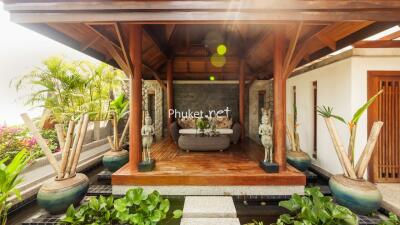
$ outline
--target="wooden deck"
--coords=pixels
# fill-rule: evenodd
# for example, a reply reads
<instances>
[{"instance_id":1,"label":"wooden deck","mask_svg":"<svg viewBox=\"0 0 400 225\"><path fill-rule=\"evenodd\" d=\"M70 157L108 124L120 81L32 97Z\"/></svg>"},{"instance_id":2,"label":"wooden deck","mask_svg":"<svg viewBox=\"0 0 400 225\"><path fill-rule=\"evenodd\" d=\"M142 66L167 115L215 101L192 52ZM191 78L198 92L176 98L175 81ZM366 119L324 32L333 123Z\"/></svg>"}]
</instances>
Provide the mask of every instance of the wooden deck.
<instances>
[{"instance_id":1,"label":"wooden deck","mask_svg":"<svg viewBox=\"0 0 400 225\"><path fill-rule=\"evenodd\" d=\"M112 185L157 185L161 186L168 185L184 185L217 186L254 185L305 185L306 179L304 175L288 165L288 170L279 173L271 174L265 173L258 165L259 160L263 158L263 152L262 147L250 140L246 140L239 144L235 145L231 145L229 149L223 152L186 152L178 148L176 144L169 139L165 139L153 145L152 152L152 156L156 161L156 167L154 171L148 172L139 172L131 170L127 164L112 175Z\"/></svg>"}]
</instances>

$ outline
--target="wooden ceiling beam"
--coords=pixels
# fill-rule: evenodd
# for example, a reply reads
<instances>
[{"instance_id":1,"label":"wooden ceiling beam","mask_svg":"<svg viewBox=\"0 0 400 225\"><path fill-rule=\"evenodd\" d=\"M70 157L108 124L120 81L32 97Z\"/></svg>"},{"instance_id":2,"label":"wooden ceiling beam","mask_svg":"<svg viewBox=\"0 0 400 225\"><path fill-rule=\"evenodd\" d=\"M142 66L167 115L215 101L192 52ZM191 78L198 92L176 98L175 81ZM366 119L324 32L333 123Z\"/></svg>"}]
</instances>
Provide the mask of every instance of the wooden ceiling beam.
<instances>
[{"instance_id":1,"label":"wooden ceiling beam","mask_svg":"<svg viewBox=\"0 0 400 225\"><path fill-rule=\"evenodd\" d=\"M161 86L165 92L166 90L167 92L167 88L165 84L161 79L158 73L150 67L145 64L143 64L143 67L149 71L150 71L152 75Z\"/></svg>"},{"instance_id":2,"label":"wooden ceiling beam","mask_svg":"<svg viewBox=\"0 0 400 225\"><path fill-rule=\"evenodd\" d=\"M326 35L321 33L317 34L316 36L323 44L327 46L331 49L335 51L336 49L336 43L333 39Z\"/></svg>"},{"instance_id":3,"label":"wooden ceiling beam","mask_svg":"<svg viewBox=\"0 0 400 225\"><path fill-rule=\"evenodd\" d=\"M289 47L288 47L284 61L283 70L285 75L292 59L294 53L302 30L303 24L301 21L300 23L298 23L295 29L296 31L295 36L293 36L290 40Z\"/></svg>"},{"instance_id":4,"label":"wooden ceiling beam","mask_svg":"<svg viewBox=\"0 0 400 225\"><path fill-rule=\"evenodd\" d=\"M105 1L87 2L83 1L79 2L69 1L58 2L50 1L18 3L8 0L5 3L5 9L11 11L29 11L34 10L41 11L45 10L56 11L105 11L109 10L140 11L162 10L166 11L173 10L207 10L236 11L257 10L261 11L270 10L325 10L335 11L342 10L359 10L400 9L400 2L395 0L369 0L347 1L337 1L315 0L311 1L289 0L282 1L280 0L273 0L231 1L229 4L224 1L212 1L208 0L198 1L179 1L175 0L169 1Z\"/></svg>"},{"instance_id":5,"label":"wooden ceiling beam","mask_svg":"<svg viewBox=\"0 0 400 225\"><path fill-rule=\"evenodd\" d=\"M260 46L264 41L272 36L269 30L264 30L266 31L261 32L257 38L251 45L246 47L247 49L246 54L245 52L244 57L245 59L249 57L251 53L254 50L260 47Z\"/></svg>"},{"instance_id":6,"label":"wooden ceiling beam","mask_svg":"<svg viewBox=\"0 0 400 225\"><path fill-rule=\"evenodd\" d=\"M100 32L90 24L88 23L84 23L84 25L99 36L104 40L108 42L114 46L116 48L121 51L122 51L121 46L117 45L117 44L110 40L109 39L109 38L102 33Z\"/></svg>"},{"instance_id":7,"label":"wooden ceiling beam","mask_svg":"<svg viewBox=\"0 0 400 225\"><path fill-rule=\"evenodd\" d=\"M129 70L131 76L133 76L134 67L129 53L129 46L128 42L124 39L123 35L122 30L123 29L120 23L114 23L113 25L116 33L117 33L118 40L121 47L121 50L124 57L125 63L126 63Z\"/></svg>"},{"instance_id":8,"label":"wooden ceiling beam","mask_svg":"<svg viewBox=\"0 0 400 225\"><path fill-rule=\"evenodd\" d=\"M92 38L85 42L81 44L80 51L84 51L97 42L100 38L99 36L94 37L96 38Z\"/></svg>"},{"instance_id":9,"label":"wooden ceiling beam","mask_svg":"<svg viewBox=\"0 0 400 225\"><path fill-rule=\"evenodd\" d=\"M171 57L170 56L171 51L168 45L168 43L165 37L165 36L154 33L154 31L147 26L143 26L143 34L147 36L158 48L161 53L167 58Z\"/></svg>"},{"instance_id":10,"label":"wooden ceiling beam","mask_svg":"<svg viewBox=\"0 0 400 225\"><path fill-rule=\"evenodd\" d=\"M400 38L400 30L398 31L397 31L393 33L387 35L379 39L382 40L393 40L399 38Z\"/></svg>"},{"instance_id":11,"label":"wooden ceiling beam","mask_svg":"<svg viewBox=\"0 0 400 225\"><path fill-rule=\"evenodd\" d=\"M372 40L370 41L360 41L354 44L353 45L354 48L400 48L400 40Z\"/></svg>"},{"instance_id":12,"label":"wooden ceiling beam","mask_svg":"<svg viewBox=\"0 0 400 225\"><path fill-rule=\"evenodd\" d=\"M237 23L256 24L275 24L290 23L294 21L352 21L366 21L389 22L396 22L400 21L400 15L397 10L388 10L364 11L356 12L352 11L334 12L329 11L297 12L290 11L252 12L243 11L235 12L197 11L190 12L174 11L150 12L115 12L111 13L107 12L91 12L93 13L77 12L72 13L70 12L47 13L41 12L12 12L10 15L11 21L18 23L65 23L88 22L104 22L113 21L124 22L132 24L233 24Z\"/></svg>"}]
</instances>

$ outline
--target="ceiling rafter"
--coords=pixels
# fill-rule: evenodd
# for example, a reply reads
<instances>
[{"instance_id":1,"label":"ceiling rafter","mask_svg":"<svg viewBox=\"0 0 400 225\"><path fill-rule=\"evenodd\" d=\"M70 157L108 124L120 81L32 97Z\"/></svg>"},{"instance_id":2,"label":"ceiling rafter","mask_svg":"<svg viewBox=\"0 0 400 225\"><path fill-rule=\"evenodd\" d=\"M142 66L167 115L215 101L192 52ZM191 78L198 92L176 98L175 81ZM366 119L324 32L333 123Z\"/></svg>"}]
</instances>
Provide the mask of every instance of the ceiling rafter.
<instances>
[{"instance_id":1,"label":"ceiling rafter","mask_svg":"<svg viewBox=\"0 0 400 225\"><path fill-rule=\"evenodd\" d=\"M122 32L122 28L121 24L117 23L114 23L113 25L115 30L117 34L118 40L121 47L121 50L124 57L124 59L127 65L130 72L130 75L133 76L133 73L134 67L131 60L129 52L129 44L124 39Z\"/></svg>"},{"instance_id":2,"label":"ceiling rafter","mask_svg":"<svg viewBox=\"0 0 400 225\"><path fill-rule=\"evenodd\" d=\"M285 75L287 72L287 70L294 53L302 30L303 24L303 22L301 22L296 25L296 33L294 37L290 40L290 42L284 61L284 65L283 70Z\"/></svg>"},{"instance_id":3,"label":"ceiling rafter","mask_svg":"<svg viewBox=\"0 0 400 225\"><path fill-rule=\"evenodd\" d=\"M80 51L84 51L97 42L100 38L99 36L94 37L96 38L91 38L86 41L85 42L81 44L80 49Z\"/></svg>"},{"instance_id":4,"label":"ceiling rafter","mask_svg":"<svg viewBox=\"0 0 400 225\"><path fill-rule=\"evenodd\" d=\"M333 50L336 50L336 42L330 37L324 34L320 33L319 34L315 36L324 44Z\"/></svg>"}]
</instances>

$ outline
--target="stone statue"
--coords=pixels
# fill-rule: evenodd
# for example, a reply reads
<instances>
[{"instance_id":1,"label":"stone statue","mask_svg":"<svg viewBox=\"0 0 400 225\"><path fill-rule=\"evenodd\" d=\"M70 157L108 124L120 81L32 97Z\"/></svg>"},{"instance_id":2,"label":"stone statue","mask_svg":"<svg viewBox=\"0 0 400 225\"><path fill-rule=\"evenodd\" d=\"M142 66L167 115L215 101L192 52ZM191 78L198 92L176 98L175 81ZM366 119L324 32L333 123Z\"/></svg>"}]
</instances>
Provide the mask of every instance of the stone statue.
<instances>
[{"instance_id":1,"label":"stone statue","mask_svg":"<svg viewBox=\"0 0 400 225\"><path fill-rule=\"evenodd\" d=\"M151 160L151 156L150 152L151 146L153 142L153 137L155 133L154 125L152 124L152 120L150 116L148 115L146 115L145 120L145 124L142 128L141 130L142 140L143 151L144 157L143 156L144 161L148 161L147 162Z\"/></svg>"},{"instance_id":2,"label":"stone statue","mask_svg":"<svg viewBox=\"0 0 400 225\"><path fill-rule=\"evenodd\" d=\"M268 113L266 109L262 108L262 114L261 123L259 127L259 135L261 135L261 141L265 149L265 153L264 162L269 163L273 163L273 138L272 140L273 130L272 125L270 121L270 113Z\"/></svg>"}]
</instances>

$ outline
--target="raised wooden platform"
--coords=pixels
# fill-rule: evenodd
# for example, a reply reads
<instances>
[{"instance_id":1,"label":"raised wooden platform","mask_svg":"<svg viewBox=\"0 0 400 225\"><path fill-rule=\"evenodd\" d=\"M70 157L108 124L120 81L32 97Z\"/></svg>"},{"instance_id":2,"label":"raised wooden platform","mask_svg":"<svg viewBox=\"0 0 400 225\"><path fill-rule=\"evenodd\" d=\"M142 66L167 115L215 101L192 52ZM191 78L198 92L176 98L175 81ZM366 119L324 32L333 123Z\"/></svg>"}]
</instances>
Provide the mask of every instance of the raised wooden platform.
<instances>
[{"instance_id":1,"label":"raised wooden platform","mask_svg":"<svg viewBox=\"0 0 400 225\"><path fill-rule=\"evenodd\" d=\"M289 166L287 170L273 174L266 173L259 167L258 163L263 157L263 150L261 146L250 140L246 140L239 144L233 145L227 150L223 152L186 152L180 149L169 139L165 139L153 145L152 156L157 161L155 170L150 172L140 172L130 169L128 164L112 175L112 185L158 186L174 185L195 186L264 186L268 185L285 186L294 185L303 187L306 183L306 178L304 174Z\"/></svg>"}]
</instances>

